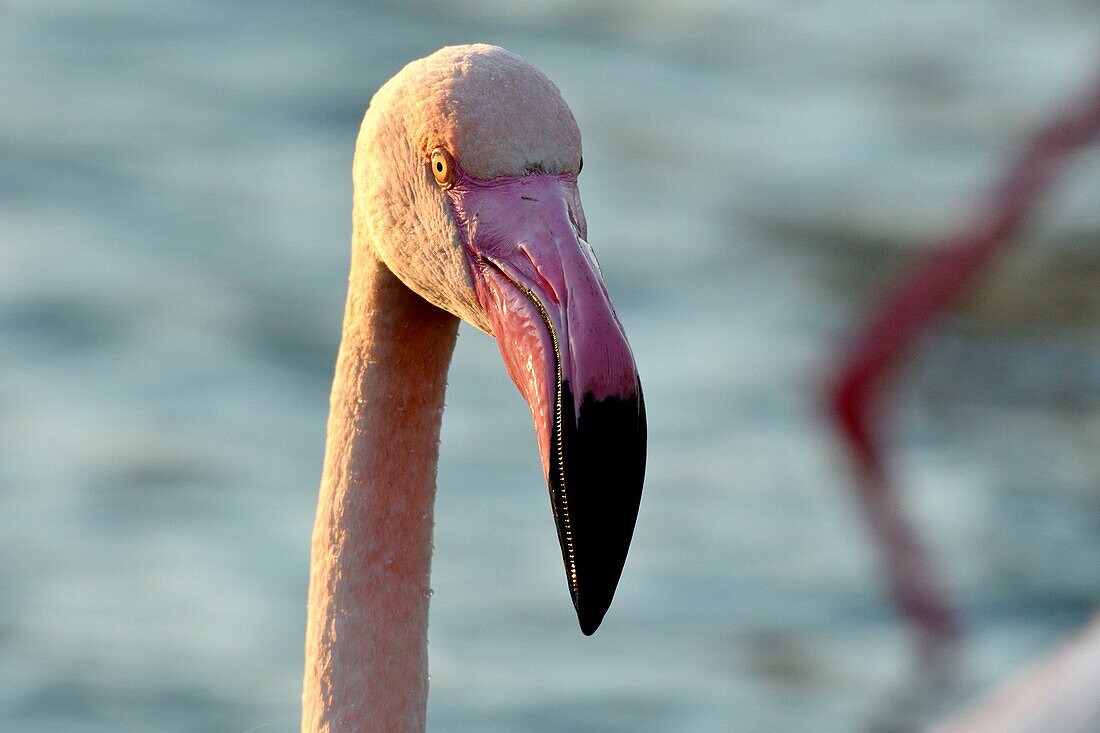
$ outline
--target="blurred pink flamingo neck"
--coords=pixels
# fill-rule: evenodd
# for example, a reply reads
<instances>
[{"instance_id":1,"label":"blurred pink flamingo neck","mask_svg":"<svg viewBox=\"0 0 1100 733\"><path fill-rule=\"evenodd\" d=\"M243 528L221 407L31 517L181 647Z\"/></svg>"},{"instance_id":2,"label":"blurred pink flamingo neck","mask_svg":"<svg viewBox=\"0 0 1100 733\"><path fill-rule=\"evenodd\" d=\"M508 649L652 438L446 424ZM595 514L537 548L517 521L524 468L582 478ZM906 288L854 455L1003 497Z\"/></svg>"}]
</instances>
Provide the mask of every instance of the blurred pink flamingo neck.
<instances>
[{"instance_id":1,"label":"blurred pink flamingo neck","mask_svg":"<svg viewBox=\"0 0 1100 733\"><path fill-rule=\"evenodd\" d=\"M881 560L895 605L916 631L925 662L937 665L951 660L959 631L953 602L934 571L927 552L908 520L892 485L884 454L882 437L883 397L889 377L933 321L979 276L991 259L1012 241L1044 199L1073 155L1100 136L1100 79L1095 80L1082 97L1036 131L967 224L942 240L887 294L875 314L852 342L829 388L829 412L850 450L858 475L857 494L880 549Z\"/></svg>"},{"instance_id":2,"label":"blurred pink flamingo neck","mask_svg":"<svg viewBox=\"0 0 1100 733\"><path fill-rule=\"evenodd\" d=\"M302 732L394 731L424 731L428 684L427 635L436 468L447 370L456 339L458 319L415 295L370 254L371 248L356 242L342 338L332 391L323 477L312 542Z\"/></svg>"}]
</instances>

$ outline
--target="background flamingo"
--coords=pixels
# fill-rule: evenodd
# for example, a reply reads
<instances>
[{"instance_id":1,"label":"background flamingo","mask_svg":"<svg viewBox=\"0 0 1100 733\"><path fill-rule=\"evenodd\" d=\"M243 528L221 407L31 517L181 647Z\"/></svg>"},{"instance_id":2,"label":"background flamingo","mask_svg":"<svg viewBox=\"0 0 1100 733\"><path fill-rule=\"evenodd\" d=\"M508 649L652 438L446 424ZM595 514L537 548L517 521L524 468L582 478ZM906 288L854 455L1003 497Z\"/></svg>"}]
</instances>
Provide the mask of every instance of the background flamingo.
<instances>
[{"instance_id":1,"label":"background flamingo","mask_svg":"<svg viewBox=\"0 0 1100 733\"><path fill-rule=\"evenodd\" d=\"M879 548L880 558L895 605L916 632L924 664L940 668L952 662L959 631L956 613L894 491L884 458L881 421L886 382L916 340L951 303L978 278L993 256L1008 246L1039 205L1073 155L1100 136L1100 76L1083 97L1033 135L1018 158L962 230L944 239L894 288L849 351L830 391L831 413L851 451L858 477L858 496ZM978 733L1058 731L1088 733L1100 725L1100 624L1096 623L1005 688L957 723L937 730Z\"/></svg>"},{"instance_id":2,"label":"background flamingo","mask_svg":"<svg viewBox=\"0 0 1100 733\"><path fill-rule=\"evenodd\" d=\"M1033 135L986 201L982 203L962 230L947 237L886 296L883 304L852 344L830 390L831 413L851 451L858 476L857 493L879 547L880 558L895 605L916 631L925 660L933 665L958 639L958 621L946 591L936 575L925 550L906 519L905 512L894 493L884 457L880 422L885 384L909 348L940 314L977 278L993 256L1007 247L1041 202L1072 155L1100 135L1100 77L1084 97Z\"/></svg>"},{"instance_id":3,"label":"background flamingo","mask_svg":"<svg viewBox=\"0 0 1100 733\"><path fill-rule=\"evenodd\" d=\"M1086 628L1064 641L1047 657L1030 665L1001 687L985 695L973 708L952 722L936 728L932 733L1044 733L1056 731L1060 733L1093 733L1100 729L1100 636L1100 617L1096 617Z\"/></svg>"}]
</instances>

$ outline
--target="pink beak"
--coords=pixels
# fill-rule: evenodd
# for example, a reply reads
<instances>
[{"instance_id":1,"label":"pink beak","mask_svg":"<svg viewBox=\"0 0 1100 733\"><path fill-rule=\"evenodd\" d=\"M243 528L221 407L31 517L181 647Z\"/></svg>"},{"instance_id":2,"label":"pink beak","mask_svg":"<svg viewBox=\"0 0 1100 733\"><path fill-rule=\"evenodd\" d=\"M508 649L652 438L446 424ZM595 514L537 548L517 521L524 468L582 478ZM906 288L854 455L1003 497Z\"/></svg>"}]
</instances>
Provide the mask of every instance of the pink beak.
<instances>
[{"instance_id":1,"label":"pink beak","mask_svg":"<svg viewBox=\"0 0 1100 733\"><path fill-rule=\"evenodd\" d=\"M527 401L533 417L570 590L582 632L589 636L597 629L609 607L623 568L638 513L645 467L646 429L644 403L634 359L609 297L593 251L585 240L586 227L574 175L533 174L528 176L481 181L462 176L448 192L463 236L477 296L489 319L508 372Z\"/></svg>"}]
</instances>

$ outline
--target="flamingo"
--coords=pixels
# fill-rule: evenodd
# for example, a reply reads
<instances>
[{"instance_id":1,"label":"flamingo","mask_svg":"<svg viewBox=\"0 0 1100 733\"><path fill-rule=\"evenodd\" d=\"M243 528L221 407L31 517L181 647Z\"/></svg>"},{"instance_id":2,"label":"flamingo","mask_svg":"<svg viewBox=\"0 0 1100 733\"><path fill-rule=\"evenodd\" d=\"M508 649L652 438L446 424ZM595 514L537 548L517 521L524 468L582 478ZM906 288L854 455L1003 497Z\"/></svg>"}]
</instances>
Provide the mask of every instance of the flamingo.
<instances>
[{"instance_id":1,"label":"flamingo","mask_svg":"<svg viewBox=\"0 0 1100 733\"><path fill-rule=\"evenodd\" d=\"M934 572L928 553L907 520L887 471L880 435L884 385L898 363L929 326L981 273L990 260L1009 244L1041 202L1073 155L1100 135L1100 77L1085 94L1034 133L983 204L963 228L943 239L886 296L882 305L853 342L829 387L829 412L849 448L856 468L858 497L879 548L880 557L894 603L915 631L924 664L930 668L941 668L952 659L959 635L957 615L945 587Z\"/></svg>"},{"instance_id":2,"label":"flamingo","mask_svg":"<svg viewBox=\"0 0 1100 733\"><path fill-rule=\"evenodd\" d=\"M1096 616L1089 625L1059 646L1056 650L980 702L972 709L952 722L936 728L932 733L1095 733L1100 730L1100 616Z\"/></svg>"},{"instance_id":3,"label":"flamingo","mask_svg":"<svg viewBox=\"0 0 1100 733\"><path fill-rule=\"evenodd\" d=\"M407 65L376 92L365 115L355 149L352 258L342 336L333 383L322 480L312 543L303 699L303 732L424 731L428 688L427 637L436 467L447 371L460 318L495 337L507 371L530 407L571 597L582 633L596 631L610 605L624 565L640 503L646 448L645 410L636 364L591 248L576 181L582 165L579 128L555 84L520 57L493 45L450 46Z\"/></svg>"}]
</instances>

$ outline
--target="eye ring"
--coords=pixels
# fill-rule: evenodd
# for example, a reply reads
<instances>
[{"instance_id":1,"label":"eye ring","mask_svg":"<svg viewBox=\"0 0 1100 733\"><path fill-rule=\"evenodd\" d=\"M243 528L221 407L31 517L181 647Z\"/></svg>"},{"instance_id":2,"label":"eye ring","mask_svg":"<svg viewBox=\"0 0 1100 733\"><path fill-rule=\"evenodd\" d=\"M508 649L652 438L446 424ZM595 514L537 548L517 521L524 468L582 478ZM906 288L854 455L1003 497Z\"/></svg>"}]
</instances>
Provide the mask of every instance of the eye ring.
<instances>
[{"instance_id":1,"label":"eye ring","mask_svg":"<svg viewBox=\"0 0 1100 733\"><path fill-rule=\"evenodd\" d=\"M433 150L430 157L430 167L435 180L442 186L450 186L453 182L455 172L455 168L453 159L449 152L441 147Z\"/></svg>"}]
</instances>

